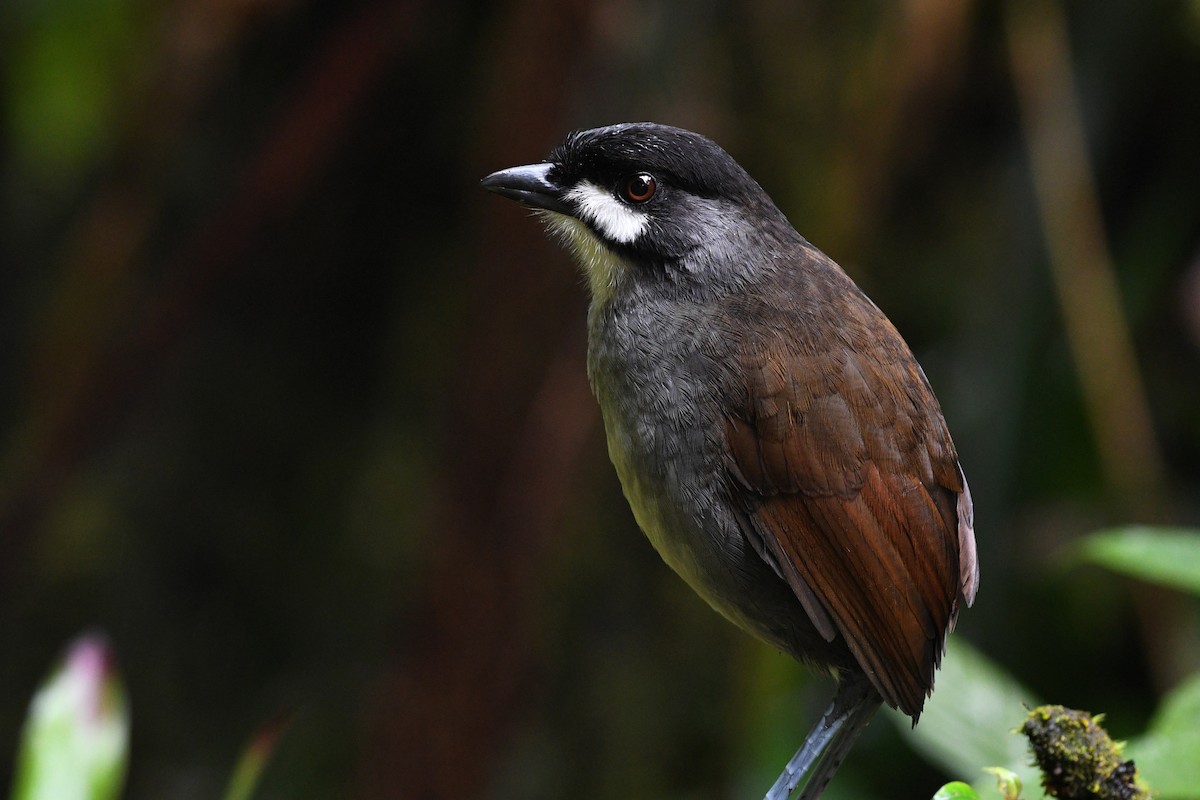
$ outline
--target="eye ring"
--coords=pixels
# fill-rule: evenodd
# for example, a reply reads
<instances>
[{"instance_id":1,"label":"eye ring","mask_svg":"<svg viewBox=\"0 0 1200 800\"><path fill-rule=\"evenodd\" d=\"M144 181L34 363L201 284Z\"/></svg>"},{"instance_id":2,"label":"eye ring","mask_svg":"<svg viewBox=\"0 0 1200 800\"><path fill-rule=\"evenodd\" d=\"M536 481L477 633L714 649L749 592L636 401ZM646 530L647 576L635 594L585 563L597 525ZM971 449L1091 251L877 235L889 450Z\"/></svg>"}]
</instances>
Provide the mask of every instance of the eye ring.
<instances>
[{"instance_id":1,"label":"eye ring","mask_svg":"<svg viewBox=\"0 0 1200 800\"><path fill-rule=\"evenodd\" d=\"M620 195L621 199L628 203L636 205L644 204L653 198L657 190L657 182L653 175L646 172L638 172L627 178L621 186Z\"/></svg>"}]
</instances>

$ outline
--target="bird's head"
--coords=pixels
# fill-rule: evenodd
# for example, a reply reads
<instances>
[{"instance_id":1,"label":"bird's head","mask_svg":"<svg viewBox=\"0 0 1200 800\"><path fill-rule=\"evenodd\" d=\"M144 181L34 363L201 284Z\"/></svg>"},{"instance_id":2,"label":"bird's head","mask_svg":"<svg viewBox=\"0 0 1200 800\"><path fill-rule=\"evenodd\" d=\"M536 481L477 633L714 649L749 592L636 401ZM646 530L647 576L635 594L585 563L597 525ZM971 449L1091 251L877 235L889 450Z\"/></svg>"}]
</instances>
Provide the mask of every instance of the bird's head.
<instances>
[{"instance_id":1,"label":"bird's head","mask_svg":"<svg viewBox=\"0 0 1200 800\"><path fill-rule=\"evenodd\" d=\"M571 133L542 163L510 168L491 174L482 181L482 187L531 207L543 218L551 232L569 244L586 275L595 302L603 304L631 284L664 281L672 285L700 285L709 289L740 283L761 264L766 267L783 239L797 235L759 185L718 145L706 137L683 129L650 123L627 123Z\"/></svg>"}]
</instances>

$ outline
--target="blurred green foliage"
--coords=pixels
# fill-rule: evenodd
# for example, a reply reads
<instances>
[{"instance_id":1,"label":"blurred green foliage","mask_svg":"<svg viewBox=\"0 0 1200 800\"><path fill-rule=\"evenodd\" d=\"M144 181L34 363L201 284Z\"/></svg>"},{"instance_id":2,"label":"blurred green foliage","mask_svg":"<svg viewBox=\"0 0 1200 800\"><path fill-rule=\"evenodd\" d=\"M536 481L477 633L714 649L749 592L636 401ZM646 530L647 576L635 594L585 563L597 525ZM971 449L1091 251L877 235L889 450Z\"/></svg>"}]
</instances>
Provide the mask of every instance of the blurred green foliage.
<instances>
[{"instance_id":1,"label":"blurred green foliage","mask_svg":"<svg viewBox=\"0 0 1200 800\"><path fill-rule=\"evenodd\" d=\"M1117 529L1093 535L1080 542L1077 551L1080 557L1109 569L1200 596L1200 530L1168 530L1146 527Z\"/></svg>"},{"instance_id":2,"label":"blurred green foliage","mask_svg":"<svg viewBox=\"0 0 1200 800\"><path fill-rule=\"evenodd\" d=\"M113 656L104 640L93 635L78 638L71 646L62 664L51 674L33 697L23 729L12 800L111 800L120 796L128 758L129 714L124 690L112 664Z\"/></svg>"},{"instance_id":3,"label":"blurred green foliage","mask_svg":"<svg viewBox=\"0 0 1200 800\"><path fill-rule=\"evenodd\" d=\"M1014 772L1001 767L986 767L983 771L993 776L996 780L996 789L1005 800L1017 800L1023 789L1023 780Z\"/></svg>"},{"instance_id":4,"label":"blurred green foliage","mask_svg":"<svg viewBox=\"0 0 1200 800\"><path fill-rule=\"evenodd\" d=\"M11 165L26 172L29 181L50 192L70 192L111 150L125 120L121 116L123 99L127 101L128 81L137 74L136 48L129 45L145 38L147 32L136 29L141 15L133 2L59 0L45 3L12 3L5 20L16 31L5 54L7 140L11 151Z\"/></svg>"},{"instance_id":5,"label":"blurred green foliage","mask_svg":"<svg viewBox=\"0 0 1200 800\"><path fill-rule=\"evenodd\" d=\"M933 796L933 800L978 800L979 795L975 791L970 785L962 782L955 781L942 786Z\"/></svg>"},{"instance_id":6,"label":"blurred green foliage","mask_svg":"<svg viewBox=\"0 0 1200 800\"><path fill-rule=\"evenodd\" d=\"M941 399L973 489L983 577L978 604L962 616L953 642L969 643L1036 696L1107 712L1113 734L1159 729L1158 703L1200 667L1200 610L1195 599L1093 568L1064 570L1072 541L1099 527L1200 523L1200 150L1200 17L1192 0L1061 4L978 2L521 3L69 0L0 3L0 371L0 638L0 752L15 754L26 702L64 641L94 625L112 637L136 709L127 797L220 797L248 736L283 712L290 727L261 775L261 797L737 797L761 794L826 702L830 686L730 628L669 573L636 531L608 463L582 364L585 297L565 258L522 213L477 190L479 176L542 156L569 128L646 118L701 130L717 139L759 179L804 234L847 268L907 336ZM1095 193L1072 183L1064 197L1094 201L1098 223L1086 236L1118 291L1119 318L1091 321L1129 340L1138 370L1110 388L1145 402L1150 433L1109 414L1090 389L1115 376L1064 321L1055 238L1088 208L1045 202L1058 165L1083 163ZM998 759L948 774L911 754L967 648L952 650L925 719L912 735L872 725L826 797L917 799ZM1030 140L1055 131L1017 74L1072 98L1083 136L1033 160ZM1070 70L1035 60L1049 46ZM1064 37L1048 36L1056 9L1063 11Z\"/></svg>"},{"instance_id":7,"label":"blurred green foliage","mask_svg":"<svg viewBox=\"0 0 1200 800\"><path fill-rule=\"evenodd\" d=\"M1027 715L1025 709L1039 704L1034 695L982 654L960 642L952 641L934 694L927 706L921 725L913 730L913 746L951 774L967 776L983 765L997 766L1007 774L1027 775L1025 797L1032 800L1047 796L1031 773L1026 741L1014 735ZM1195 800L1200 794L1200 671L1195 672L1165 697L1142 735L1128 739L1122 759L1131 758L1155 796L1164 800ZM1072 550L1118 571L1175 587L1193 589L1200 574L1200 531L1137 527L1099 532L1080 540ZM988 796L988 780L980 778L973 786L979 796ZM908 728L908 719L899 713L890 714L900 730Z\"/></svg>"},{"instance_id":8,"label":"blurred green foliage","mask_svg":"<svg viewBox=\"0 0 1200 800\"><path fill-rule=\"evenodd\" d=\"M1200 797L1200 674L1196 674L1170 692L1163 700L1144 733L1129 740L1125 755L1134 759L1155 797L1187 799Z\"/></svg>"},{"instance_id":9,"label":"blurred green foliage","mask_svg":"<svg viewBox=\"0 0 1200 800\"><path fill-rule=\"evenodd\" d=\"M970 780L980 797L988 797L995 788L995 778L981 773L987 767L1000 767L1018 774L1029 774L1029 752L1026 742L1014 733L1030 708L1038 703L1036 696L994 662L965 643L952 640L921 722L908 735L914 750L942 767L947 774ZM1037 780L1027 780L1026 800L1038 800L1045 797ZM912 722L896 712L888 712L896 728L904 734Z\"/></svg>"}]
</instances>

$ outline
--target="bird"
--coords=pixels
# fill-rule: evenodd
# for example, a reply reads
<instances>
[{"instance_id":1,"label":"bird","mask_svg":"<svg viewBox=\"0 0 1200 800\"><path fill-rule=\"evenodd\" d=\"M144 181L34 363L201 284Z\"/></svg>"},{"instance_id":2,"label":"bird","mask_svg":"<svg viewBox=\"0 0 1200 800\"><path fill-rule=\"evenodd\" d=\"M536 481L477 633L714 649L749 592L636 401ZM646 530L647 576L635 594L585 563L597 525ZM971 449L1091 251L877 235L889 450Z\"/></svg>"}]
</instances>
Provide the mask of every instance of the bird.
<instances>
[{"instance_id":1,"label":"bird","mask_svg":"<svg viewBox=\"0 0 1200 800\"><path fill-rule=\"evenodd\" d=\"M587 373L604 422L608 452L636 522L666 563L717 612L758 639L836 679L833 701L766 795L766 800L787 800L802 781L801 800L817 799L881 704L898 709L917 723L960 609L975 600L979 577L970 490L941 410L922 368L893 324L835 262L801 236L760 185L716 141L690 130L643 121L571 132L543 161L493 172L480 186L530 208L573 254L589 287Z\"/></svg>"}]
</instances>

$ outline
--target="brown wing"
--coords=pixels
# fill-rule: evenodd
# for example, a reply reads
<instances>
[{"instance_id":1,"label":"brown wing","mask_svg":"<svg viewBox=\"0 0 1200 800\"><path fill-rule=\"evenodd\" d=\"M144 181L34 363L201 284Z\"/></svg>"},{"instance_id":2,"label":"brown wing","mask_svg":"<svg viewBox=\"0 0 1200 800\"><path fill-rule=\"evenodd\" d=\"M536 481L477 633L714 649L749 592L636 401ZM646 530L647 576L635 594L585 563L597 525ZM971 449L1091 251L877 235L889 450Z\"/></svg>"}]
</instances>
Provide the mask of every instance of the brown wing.
<instances>
[{"instance_id":1,"label":"brown wing","mask_svg":"<svg viewBox=\"0 0 1200 800\"><path fill-rule=\"evenodd\" d=\"M800 318L747 339L738 356L745 389L725 423L733 477L743 494L748 494L749 532L792 587L817 628L828 641L840 634L858 663L887 703L916 718L927 696L960 598L973 599L976 577L969 494L939 408L923 374L898 333L869 300L853 289L838 299L836 335L815 338L810 322Z\"/></svg>"}]
</instances>

